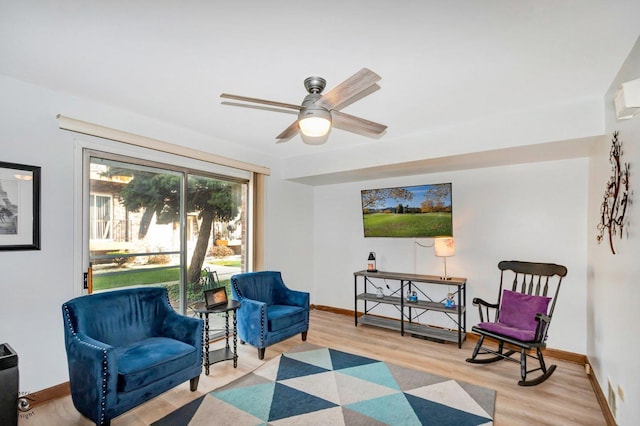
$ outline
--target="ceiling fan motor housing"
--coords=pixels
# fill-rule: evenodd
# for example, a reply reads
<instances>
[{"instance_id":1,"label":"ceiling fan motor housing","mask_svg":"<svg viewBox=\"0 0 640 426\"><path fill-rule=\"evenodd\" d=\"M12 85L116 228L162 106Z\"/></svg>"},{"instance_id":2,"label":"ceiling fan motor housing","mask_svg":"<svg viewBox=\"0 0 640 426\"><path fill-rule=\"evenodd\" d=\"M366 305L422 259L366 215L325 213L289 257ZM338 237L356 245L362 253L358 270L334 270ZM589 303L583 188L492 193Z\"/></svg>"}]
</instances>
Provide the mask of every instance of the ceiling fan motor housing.
<instances>
[{"instance_id":1,"label":"ceiling fan motor housing","mask_svg":"<svg viewBox=\"0 0 640 426\"><path fill-rule=\"evenodd\" d=\"M299 120L310 117L317 117L325 119L331 122L331 114L329 110L323 107L315 104L321 98L320 94L311 93L305 97L302 103L302 107L298 115Z\"/></svg>"},{"instance_id":2,"label":"ceiling fan motor housing","mask_svg":"<svg viewBox=\"0 0 640 426\"><path fill-rule=\"evenodd\" d=\"M323 77L313 76L305 79L304 82L304 86L308 93L313 94L319 94L323 91L326 86L326 81Z\"/></svg>"}]
</instances>

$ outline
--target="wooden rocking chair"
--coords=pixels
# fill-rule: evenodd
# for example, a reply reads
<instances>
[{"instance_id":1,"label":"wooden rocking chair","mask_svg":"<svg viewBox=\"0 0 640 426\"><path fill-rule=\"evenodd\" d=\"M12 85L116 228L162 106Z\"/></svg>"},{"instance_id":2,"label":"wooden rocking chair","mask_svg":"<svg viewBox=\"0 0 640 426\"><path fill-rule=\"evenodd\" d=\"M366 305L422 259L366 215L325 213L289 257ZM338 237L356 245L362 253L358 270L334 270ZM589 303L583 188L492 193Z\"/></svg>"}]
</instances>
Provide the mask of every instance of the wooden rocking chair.
<instances>
[{"instance_id":1,"label":"wooden rocking chair","mask_svg":"<svg viewBox=\"0 0 640 426\"><path fill-rule=\"evenodd\" d=\"M520 386L531 386L543 383L554 371L557 365L546 366L541 349L546 347L547 332L552 318L561 283L567 272L566 267L557 264L514 261L502 261L497 265L501 272L498 301L495 305L478 298L473 298L473 304L478 306L479 310L480 323L472 327L472 331L480 335L471 357L465 361L480 364L496 362L505 359L520 364L521 374ZM497 349L483 347L485 336L497 341ZM527 371L527 358L538 359L539 367ZM527 381L527 374L540 370L542 373L533 379ZM512 357L517 351L521 352L519 359ZM480 355L491 355L487 357L476 358Z\"/></svg>"}]
</instances>

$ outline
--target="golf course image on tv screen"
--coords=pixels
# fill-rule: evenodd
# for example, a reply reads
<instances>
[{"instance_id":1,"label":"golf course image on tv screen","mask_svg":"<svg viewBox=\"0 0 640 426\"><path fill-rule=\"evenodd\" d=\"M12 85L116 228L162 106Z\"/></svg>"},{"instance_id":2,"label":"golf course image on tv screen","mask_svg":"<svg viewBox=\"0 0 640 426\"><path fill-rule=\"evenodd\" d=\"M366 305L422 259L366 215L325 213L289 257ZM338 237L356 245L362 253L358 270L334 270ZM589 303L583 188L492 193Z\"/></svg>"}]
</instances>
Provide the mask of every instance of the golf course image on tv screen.
<instances>
[{"instance_id":1,"label":"golf course image on tv screen","mask_svg":"<svg viewBox=\"0 0 640 426\"><path fill-rule=\"evenodd\" d=\"M365 237L406 237L421 238L441 236L453 236L452 215L452 198L451 183L432 184L375 189L366 189L361 191L363 225Z\"/></svg>"}]
</instances>

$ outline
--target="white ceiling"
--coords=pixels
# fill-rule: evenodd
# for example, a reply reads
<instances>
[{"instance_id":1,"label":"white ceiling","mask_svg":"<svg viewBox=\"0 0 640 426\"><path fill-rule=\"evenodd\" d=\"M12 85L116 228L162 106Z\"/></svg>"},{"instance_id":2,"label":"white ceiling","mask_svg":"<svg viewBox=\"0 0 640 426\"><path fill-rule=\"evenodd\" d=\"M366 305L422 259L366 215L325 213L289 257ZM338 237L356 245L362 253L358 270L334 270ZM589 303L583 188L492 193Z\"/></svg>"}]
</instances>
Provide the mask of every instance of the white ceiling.
<instances>
[{"instance_id":1,"label":"white ceiling","mask_svg":"<svg viewBox=\"0 0 640 426\"><path fill-rule=\"evenodd\" d=\"M326 0L319 2L282 1L74 0L0 0L0 73L40 85L140 113L283 159L371 144L386 144L461 121L495 115L508 110L541 108L586 97L603 96L640 33L640 0L601 0L500 0L428 1ZM387 133L374 140L335 129L324 146L304 145L299 136L284 144L275 144L275 136L295 120L295 115L223 105L218 95L223 92L299 104L306 93L302 81L311 74L325 77L329 89L365 66L381 75L380 89L342 111L388 125Z\"/></svg>"}]
</instances>

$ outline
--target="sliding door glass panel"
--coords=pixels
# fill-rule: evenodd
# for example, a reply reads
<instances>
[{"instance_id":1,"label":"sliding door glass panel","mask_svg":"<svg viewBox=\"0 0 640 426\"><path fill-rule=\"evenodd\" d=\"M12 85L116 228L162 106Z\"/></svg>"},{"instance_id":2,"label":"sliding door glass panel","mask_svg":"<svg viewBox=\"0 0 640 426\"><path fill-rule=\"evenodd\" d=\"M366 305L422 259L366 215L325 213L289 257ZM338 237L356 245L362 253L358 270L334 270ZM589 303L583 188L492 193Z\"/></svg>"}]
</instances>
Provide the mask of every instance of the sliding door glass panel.
<instances>
[{"instance_id":1,"label":"sliding door glass panel","mask_svg":"<svg viewBox=\"0 0 640 426\"><path fill-rule=\"evenodd\" d=\"M187 250L188 256L187 289L187 314L199 303L203 302L203 291L209 287L220 286L226 287L228 298L231 299L230 282L231 275L245 270L246 214L247 183L216 177L212 177L199 174L189 174L187 180L186 206L188 213L187 222Z\"/></svg>"},{"instance_id":2,"label":"sliding door glass panel","mask_svg":"<svg viewBox=\"0 0 640 426\"><path fill-rule=\"evenodd\" d=\"M91 157L89 183L89 257L93 272L92 286L94 292L133 286L161 285L168 288L172 302L176 307L180 306L182 258L181 214L183 173L147 166L95 157Z\"/></svg>"}]
</instances>

